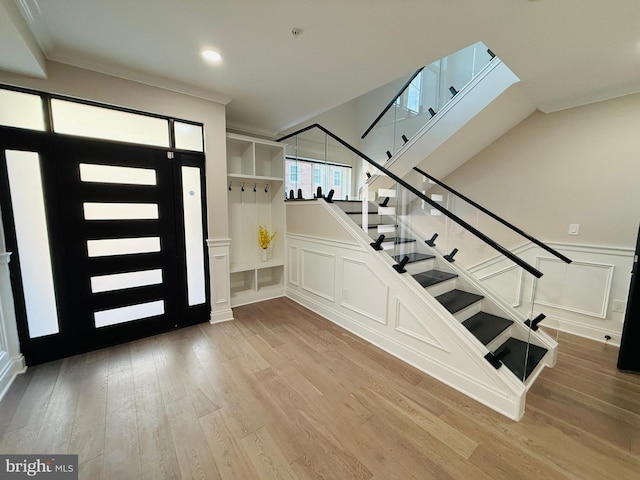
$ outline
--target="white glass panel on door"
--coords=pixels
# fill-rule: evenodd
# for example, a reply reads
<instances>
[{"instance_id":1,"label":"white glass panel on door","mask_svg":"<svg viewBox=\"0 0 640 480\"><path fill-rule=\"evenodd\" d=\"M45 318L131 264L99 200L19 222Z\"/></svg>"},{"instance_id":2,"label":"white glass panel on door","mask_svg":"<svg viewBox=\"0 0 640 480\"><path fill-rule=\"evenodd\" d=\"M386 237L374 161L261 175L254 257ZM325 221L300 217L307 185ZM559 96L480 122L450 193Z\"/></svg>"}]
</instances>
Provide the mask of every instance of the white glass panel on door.
<instances>
[{"instance_id":1,"label":"white glass panel on door","mask_svg":"<svg viewBox=\"0 0 640 480\"><path fill-rule=\"evenodd\" d=\"M22 279L27 321L30 338L34 338L58 333L59 329L57 307L53 279L50 250L39 156L37 152L17 151L7 150L5 153L17 241L20 258L20 270Z\"/></svg>"},{"instance_id":2,"label":"white glass panel on door","mask_svg":"<svg viewBox=\"0 0 640 480\"><path fill-rule=\"evenodd\" d=\"M206 302L204 259L204 240L202 224L202 200L200 182L200 169L196 167L182 166L182 192L184 212L184 230L186 255L188 302L190 306Z\"/></svg>"},{"instance_id":3,"label":"white glass panel on door","mask_svg":"<svg viewBox=\"0 0 640 480\"><path fill-rule=\"evenodd\" d=\"M45 129L42 101L41 97L37 95L7 90L0 90L0 125L42 131Z\"/></svg>"},{"instance_id":4,"label":"white glass panel on door","mask_svg":"<svg viewBox=\"0 0 640 480\"><path fill-rule=\"evenodd\" d=\"M90 182L141 185L156 185L156 171L152 169L113 166L111 165L86 164L79 164L81 182Z\"/></svg>"},{"instance_id":5,"label":"white glass panel on door","mask_svg":"<svg viewBox=\"0 0 640 480\"><path fill-rule=\"evenodd\" d=\"M84 202L83 207L85 220L128 220L155 219L159 219L158 204L126 203L110 203Z\"/></svg>"},{"instance_id":6,"label":"white glass panel on door","mask_svg":"<svg viewBox=\"0 0 640 480\"><path fill-rule=\"evenodd\" d=\"M162 269L159 269L138 271L122 273L92 276L90 280L92 293L97 293L153 285L161 284L163 281Z\"/></svg>"},{"instance_id":7,"label":"white glass panel on door","mask_svg":"<svg viewBox=\"0 0 640 480\"><path fill-rule=\"evenodd\" d=\"M199 152L203 152L203 126L174 121L175 146L179 149L190 150Z\"/></svg>"},{"instance_id":8,"label":"white glass panel on door","mask_svg":"<svg viewBox=\"0 0 640 480\"><path fill-rule=\"evenodd\" d=\"M163 299L157 301L149 302L111 309L94 312L94 319L96 328L119 324L150 317L165 314L165 308Z\"/></svg>"},{"instance_id":9,"label":"white glass panel on door","mask_svg":"<svg viewBox=\"0 0 640 480\"><path fill-rule=\"evenodd\" d=\"M111 140L164 147L169 147L169 125L168 120L149 116L58 99L51 99L54 132L93 138Z\"/></svg>"},{"instance_id":10,"label":"white glass panel on door","mask_svg":"<svg viewBox=\"0 0 640 480\"><path fill-rule=\"evenodd\" d=\"M135 237L133 238L103 239L97 240L88 240L87 245L88 257L97 257L117 255L123 255L145 253L160 252L160 237Z\"/></svg>"}]
</instances>

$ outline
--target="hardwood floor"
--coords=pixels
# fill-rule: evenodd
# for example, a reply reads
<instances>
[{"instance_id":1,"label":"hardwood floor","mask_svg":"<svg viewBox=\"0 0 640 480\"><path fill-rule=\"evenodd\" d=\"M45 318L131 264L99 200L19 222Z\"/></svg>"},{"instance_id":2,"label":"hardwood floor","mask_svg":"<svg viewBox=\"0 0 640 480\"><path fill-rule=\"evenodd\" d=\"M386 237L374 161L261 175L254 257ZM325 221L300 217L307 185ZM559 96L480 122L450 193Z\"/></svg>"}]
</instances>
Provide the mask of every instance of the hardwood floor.
<instances>
[{"instance_id":1,"label":"hardwood floor","mask_svg":"<svg viewBox=\"0 0 640 480\"><path fill-rule=\"evenodd\" d=\"M525 417L516 423L469 399L285 298L234 309L236 321L214 325L204 324L123 345L37 366L18 377L0 404L0 453L78 453L81 479L109 479L378 479L629 479L640 478L640 376L621 373L616 368L617 348L561 333L558 366L545 370L528 394Z\"/></svg>"}]
</instances>

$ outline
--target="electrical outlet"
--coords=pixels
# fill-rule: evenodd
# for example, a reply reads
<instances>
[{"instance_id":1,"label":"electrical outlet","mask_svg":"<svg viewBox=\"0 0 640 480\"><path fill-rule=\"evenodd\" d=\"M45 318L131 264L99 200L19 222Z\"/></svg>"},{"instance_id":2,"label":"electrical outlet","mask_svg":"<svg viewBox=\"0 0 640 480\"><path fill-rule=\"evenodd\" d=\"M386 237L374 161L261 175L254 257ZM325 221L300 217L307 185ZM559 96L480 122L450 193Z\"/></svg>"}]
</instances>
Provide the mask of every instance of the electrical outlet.
<instances>
[{"instance_id":1,"label":"electrical outlet","mask_svg":"<svg viewBox=\"0 0 640 480\"><path fill-rule=\"evenodd\" d=\"M348 300L348 290L347 288L343 288L343 290L342 294L343 300Z\"/></svg>"},{"instance_id":2,"label":"electrical outlet","mask_svg":"<svg viewBox=\"0 0 640 480\"><path fill-rule=\"evenodd\" d=\"M625 309L625 302L620 300L613 300L612 305L612 311L615 312L619 312L624 313Z\"/></svg>"},{"instance_id":3,"label":"electrical outlet","mask_svg":"<svg viewBox=\"0 0 640 480\"><path fill-rule=\"evenodd\" d=\"M570 224L568 234L571 235L578 235L579 233L579 229L580 225L578 224Z\"/></svg>"}]
</instances>

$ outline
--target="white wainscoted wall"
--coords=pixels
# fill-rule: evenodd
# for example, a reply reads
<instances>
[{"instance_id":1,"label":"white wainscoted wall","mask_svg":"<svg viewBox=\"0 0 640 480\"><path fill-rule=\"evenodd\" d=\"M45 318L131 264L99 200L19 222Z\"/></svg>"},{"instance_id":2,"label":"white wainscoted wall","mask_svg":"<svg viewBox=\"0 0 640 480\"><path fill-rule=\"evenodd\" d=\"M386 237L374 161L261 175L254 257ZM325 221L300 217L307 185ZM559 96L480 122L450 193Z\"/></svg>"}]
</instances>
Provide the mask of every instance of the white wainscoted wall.
<instances>
[{"instance_id":1,"label":"white wainscoted wall","mask_svg":"<svg viewBox=\"0 0 640 480\"><path fill-rule=\"evenodd\" d=\"M455 321L439 302L425 292L410 276L397 274L391 268L393 261L387 253L374 251L369 245L371 239L351 221L335 212L340 209L321 201L286 202L286 296L458 390L514 419L519 419L524 411L526 387L505 369L496 370L482 358L486 352L460 322Z\"/></svg>"},{"instance_id":2,"label":"white wainscoted wall","mask_svg":"<svg viewBox=\"0 0 640 480\"><path fill-rule=\"evenodd\" d=\"M22 373L26 371L26 367L23 356L20 352L20 348L16 325L16 320L9 271L10 252L0 253L0 401L18 373Z\"/></svg>"},{"instance_id":3,"label":"white wainscoted wall","mask_svg":"<svg viewBox=\"0 0 640 480\"><path fill-rule=\"evenodd\" d=\"M551 247L573 260L572 264L566 264L531 242L514 249L514 253L543 272L543 277L534 281L530 275L523 275L522 269L497 256L478 264L469 270L516 308L535 302L535 313L544 313L547 318L540 324L581 336L619 346L633 263L634 249L558 243L549 243Z\"/></svg>"}]
</instances>

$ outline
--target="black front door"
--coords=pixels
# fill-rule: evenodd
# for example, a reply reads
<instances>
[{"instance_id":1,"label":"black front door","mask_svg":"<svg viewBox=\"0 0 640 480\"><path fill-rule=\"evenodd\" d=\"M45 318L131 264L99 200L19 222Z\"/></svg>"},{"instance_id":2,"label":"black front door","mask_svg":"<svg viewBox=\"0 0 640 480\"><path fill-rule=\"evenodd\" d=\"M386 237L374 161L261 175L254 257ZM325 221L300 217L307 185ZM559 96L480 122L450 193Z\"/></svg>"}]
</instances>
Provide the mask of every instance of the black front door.
<instances>
[{"instance_id":1,"label":"black front door","mask_svg":"<svg viewBox=\"0 0 640 480\"><path fill-rule=\"evenodd\" d=\"M21 345L28 365L135 339L191 324L208 320L209 310L206 252L203 238L196 248L196 282L191 281L187 271L188 255L185 220L192 213L185 213L190 194L200 206L197 211L200 231L205 232L203 155L175 153L160 149L73 138L51 137L36 149L40 159L59 327L56 333L35 337L31 334L27 310L20 303L25 301L25 295L15 295ZM13 231L7 238L9 247L17 253L11 273L20 278L21 244ZM185 191L185 173L196 175L195 186ZM23 287L22 282L14 282L14 291ZM12 202L11 195L4 197L4 203ZM11 148L5 140L3 152Z\"/></svg>"}]
</instances>

